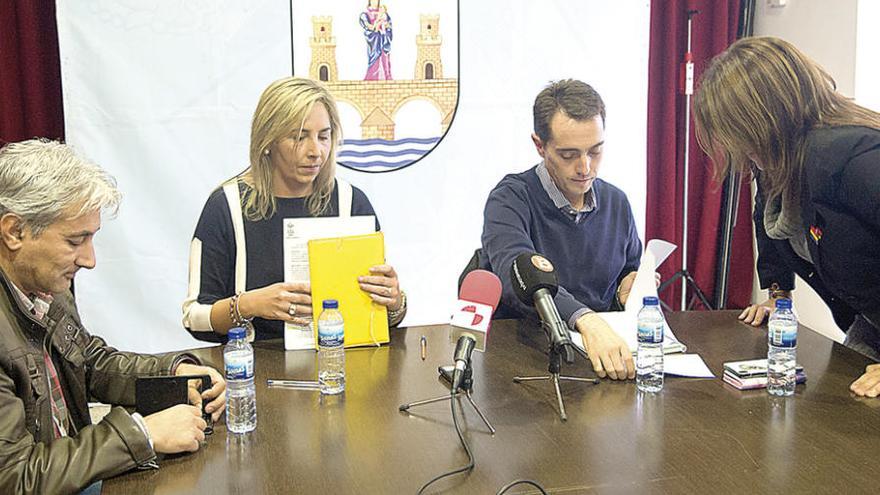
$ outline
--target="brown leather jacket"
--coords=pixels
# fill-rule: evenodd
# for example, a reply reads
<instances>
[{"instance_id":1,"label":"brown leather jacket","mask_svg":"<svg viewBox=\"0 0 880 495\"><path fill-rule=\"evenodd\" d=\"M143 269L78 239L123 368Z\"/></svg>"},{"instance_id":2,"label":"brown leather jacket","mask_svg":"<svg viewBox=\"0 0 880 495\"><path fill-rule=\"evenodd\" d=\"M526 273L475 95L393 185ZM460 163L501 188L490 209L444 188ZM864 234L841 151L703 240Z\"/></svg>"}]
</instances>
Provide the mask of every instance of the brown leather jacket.
<instances>
[{"instance_id":1,"label":"brown leather jacket","mask_svg":"<svg viewBox=\"0 0 880 495\"><path fill-rule=\"evenodd\" d=\"M99 424L91 424L87 403L90 398L114 405L133 406L135 402L135 380L137 376L169 374L176 363L186 355L143 355L117 351L98 337L90 335L82 326L71 293L57 294L42 323L33 319L14 295L6 275L0 272L0 494L21 493L50 494L77 493L95 481L114 476L155 459L155 454L145 436L125 409L116 406ZM55 439L47 377L43 353L48 348L57 370L70 416L70 437Z\"/></svg>"}]
</instances>

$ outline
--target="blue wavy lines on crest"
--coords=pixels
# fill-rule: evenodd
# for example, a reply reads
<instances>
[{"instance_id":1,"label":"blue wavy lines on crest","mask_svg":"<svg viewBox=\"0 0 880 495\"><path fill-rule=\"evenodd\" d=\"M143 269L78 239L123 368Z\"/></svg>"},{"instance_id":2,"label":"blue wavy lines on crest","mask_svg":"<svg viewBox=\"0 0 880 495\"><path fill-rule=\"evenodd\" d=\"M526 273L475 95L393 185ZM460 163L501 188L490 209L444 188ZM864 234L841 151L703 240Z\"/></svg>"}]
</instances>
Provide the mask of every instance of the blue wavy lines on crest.
<instances>
[{"instance_id":1,"label":"blue wavy lines on crest","mask_svg":"<svg viewBox=\"0 0 880 495\"><path fill-rule=\"evenodd\" d=\"M440 139L439 137L431 138L406 138L398 140L368 139L361 140L355 139L348 139L344 140L337 157L338 162L350 168L373 171L392 170L403 167L419 159L432 150Z\"/></svg>"}]
</instances>

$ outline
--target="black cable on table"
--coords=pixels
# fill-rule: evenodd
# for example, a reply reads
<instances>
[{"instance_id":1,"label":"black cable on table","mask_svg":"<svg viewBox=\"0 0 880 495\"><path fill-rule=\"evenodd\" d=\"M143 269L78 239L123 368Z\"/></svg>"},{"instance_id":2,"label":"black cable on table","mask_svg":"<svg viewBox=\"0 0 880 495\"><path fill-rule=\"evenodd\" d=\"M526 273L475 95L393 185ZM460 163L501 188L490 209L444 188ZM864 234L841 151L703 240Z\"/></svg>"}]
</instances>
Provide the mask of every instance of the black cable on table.
<instances>
[{"instance_id":1,"label":"black cable on table","mask_svg":"<svg viewBox=\"0 0 880 495\"><path fill-rule=\"evenodd\" d=\"M499 490L496 495L502 495L515 485L520 484L526 484L531 485L537 488L542 494L547 495L547 493L541 485L534 481L530 480L520 479L522 480L516 480L506 485Z\"/></svg>"},{"instance_id":2,"label":"black cable on table","mask_svg":"<svg viewBox=\"0 0 880 495\"><path fill-rule=\"evenodd\" d=\"M423 485L418 491L418 495L420 495L432 484L437 481L446 477L472 470L475 465L475 461L469 446L464 437L459 424L455 406L457 401L456 398L456 391L451 389L451 397L450 401L454 426L459 439L468 457L469 463L465 466L442 474L432 479Z\"/></svg>"}]
</instances>

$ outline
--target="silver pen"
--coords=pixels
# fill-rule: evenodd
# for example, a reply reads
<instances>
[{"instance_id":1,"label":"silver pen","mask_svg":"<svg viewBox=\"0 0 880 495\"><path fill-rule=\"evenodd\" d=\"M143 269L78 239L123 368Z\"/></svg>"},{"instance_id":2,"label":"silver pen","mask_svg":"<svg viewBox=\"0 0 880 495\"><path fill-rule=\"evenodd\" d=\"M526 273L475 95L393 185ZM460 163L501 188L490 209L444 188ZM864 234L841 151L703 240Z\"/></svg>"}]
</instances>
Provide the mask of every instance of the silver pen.
<instances>
[{"instance_id":1,"label":"silver pen","mask_svg":"<svg viewBox=\"0 0 880 495\"><path fill-rule=\"evenodd\" d=\"M267 379L267 386L272 387L298 389L318 389L319 385L318 381L305 381L297 380L275 379Z\"/></svg>"}]
</instances>

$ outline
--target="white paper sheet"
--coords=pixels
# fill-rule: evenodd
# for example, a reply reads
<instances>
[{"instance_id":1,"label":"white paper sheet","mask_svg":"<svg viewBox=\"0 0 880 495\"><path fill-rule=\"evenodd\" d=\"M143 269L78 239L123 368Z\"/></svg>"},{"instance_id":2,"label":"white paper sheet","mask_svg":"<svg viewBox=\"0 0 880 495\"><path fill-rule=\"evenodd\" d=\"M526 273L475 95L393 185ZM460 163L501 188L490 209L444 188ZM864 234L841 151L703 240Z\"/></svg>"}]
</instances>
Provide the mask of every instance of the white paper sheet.
<instances>
[{"instance_id":1,"label":"white paper sheet","mask_svg":"<svg viewBox=\"0 0 880 495\"><path fill-rule=\"evenodd\" d=\"M601 313L597 313L624 341L634 355L637 349L637 314L628 312L605 312ZM682 352L686 352L686 346L679 341L677 339L667 324L664 321L664 341L663 346L664 354ZM584 349L582 338L579 332L575 331L570 331L571 338L573 343L582 349Z\"/></svg>"},{"instance_id":2,"label":"white paper sheet","mask_svg":"<svg viewBox=\"0 0 880 495\"><path fill-rule=\"evenodd\" d=\"M643 298L647 296L657 296L655 271L667 258L676 249L676 245L660 239L653 239L648 242L640 261L640 266L623 312L608 312L598 313L624 341L634 355L637 349L637 315L642 306ZM664 342L663 346L664 354L686 352L686 346L679 341L664 321ZM584 348L581 336L578 332L571 331L571 336L574 343L582 349Z\"/></svg>"},{"instance_id":3,"label":"white paper sheet","mask_svg":"<svg viewBox=\"0 0 880 495\"><path fill-rule=\"evenodd\" d=\"M309 280L308 240L375 233L375 216L357 216L345 218L336 217L284 218L283 227L284 278L285 282L301 282ZM286 322L284 332L285 350L314 349L314 331L311 325L300 326Z\"/></svg>"},{"instance_id":4,"label":"white paper sheet","mask_svg":"<svg viewBox=\"0 0 880 495\"><path fill-rule=\"evenodd\" d=\"M676 245L660 239L653 239L648 242L641 258L640 265L634 282L625 306L625 311L635 313L639 311L642 305L643 298L649 296L657 296L657 290L655 274L656 270L676 248Z\"/></svg>"},{"instance_id":5,"label":"white paper sheet","mask_svg":"<svg viewBox=\"0 0 880 495\"><path fill-rule=\"evenodd\" d=\"M697 354L676 354L664 356L664 374L669 375L685 377L704 378L714 378L715 376L710 370L701 357Z\"/></svg>"}]
</instances>

